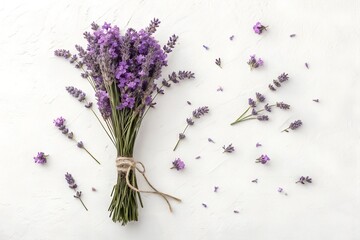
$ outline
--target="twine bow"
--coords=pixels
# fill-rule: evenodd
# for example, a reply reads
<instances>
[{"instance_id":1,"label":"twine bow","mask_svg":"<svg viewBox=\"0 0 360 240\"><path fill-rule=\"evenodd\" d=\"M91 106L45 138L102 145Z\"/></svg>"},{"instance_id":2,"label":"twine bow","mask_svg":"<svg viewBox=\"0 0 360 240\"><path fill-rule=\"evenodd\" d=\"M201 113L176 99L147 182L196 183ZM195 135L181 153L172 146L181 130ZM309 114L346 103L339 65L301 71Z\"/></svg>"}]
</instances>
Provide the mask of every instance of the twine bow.
<instances>
[{"instance_id":1,"label":"twine bow","mask_svg":"<svg viewBox=\"0 0 360 240\"><path fill-rule=\"evenodd\" d=\"M165 193L159 191L150 183L145 174L145 166L140 162L136 161L131 157L123 157L119 156L121 157L117 157L116 162L117 171L126 173L126 183L129 188L137 192L142 193L151 193L160 195L167 203L169 208L170 212L172 212L172 208L168 198L170 198L179 202L181 202L181 199L175 197ZM138 171L143 177L147 183L147 184L154 190L152 191L141 190L131 184L129 178L129 174L132 169Z\"/></svg>"}]
</instances>

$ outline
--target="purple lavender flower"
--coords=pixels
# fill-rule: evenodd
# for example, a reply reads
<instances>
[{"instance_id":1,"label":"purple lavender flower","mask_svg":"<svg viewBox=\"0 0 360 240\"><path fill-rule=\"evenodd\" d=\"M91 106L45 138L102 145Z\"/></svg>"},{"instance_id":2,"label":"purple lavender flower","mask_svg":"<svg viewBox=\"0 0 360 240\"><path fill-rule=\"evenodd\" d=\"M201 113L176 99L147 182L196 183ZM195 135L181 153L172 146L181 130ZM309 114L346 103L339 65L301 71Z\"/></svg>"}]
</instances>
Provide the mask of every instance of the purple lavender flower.
<instances>
[{"instance_id":1,"label":"purple lavender flower","mask_svg":"<svg viewBox=\"0 0 360 240\"><path fill-rule=\"evenodd\" d=\"M34 156L35 163L41 164L45 164L47 161L47 157L49 156L44 154L46 153L42 152L38 152L37 156L35 158Z\"/></svg>"},{"instance_id":2,"label":"purple lavender flower","mask_svg":"<svg viewBox=\"0 0 360 240\"><path fill-rule=\"evenodd\" d=\"M279 81L275 80L273 80L274 85L277 87L281 87L281 85Z\"/></svg>"},{"instance_id":3,"label":"purple lavender flower","mask_svg":"<svg viewBox=\"0 0 360 240\"><path fill-rule=\"evenodd\" d=\"M112 114L110 102L109 96L107 92L102 90L98 90L95 95L97 99L97 103L99 110L102 115L104 119L108 119Z\"/></svg>"},{"instance_id":4,"label":"purple lavender flower","mask_svg":"<svg viewBox=\"0 0 360 240\"><path fill-rule=\"evenodd\" d=\"M283 73L282 74L278 76L278 80L281 84L282 83L286 81L288 81L289 78L288 75L289 74Z\"/></svg>"},{"instance_id":5,"label":"purple lavender flower","mask_svg":"<svg viewBox=\"0 0 360 240\"><path fill-rule=\"evenodd\" d=\"M262 64L264 63L262 59L261 58L257 59L256 60L256 55L251 55L249 61L246 63L250 66L251 70L255 68L257 68L264 65Z\"/></svg>"},{"instance_id":6,"label":"purple lavender flower","mask_svg":"<svg viewBox=\"0 0 360 240\"><path fill-rule=\"evenodd\" d=\"M212 143L216 143L210 138L208 138L208 142Z\"/></svg>"},{"instance_id":7,"label":"purple lavender flower","mask_svg":"<svg viewBox=\"0 0 360 240\"><path fill-rule=\"evenodd\" d=\"M77 143L77 147L80 148L84 148L84 145L82 141L80 141Z\"/></svg>"},{"instance_id":8,"label":"purple lavender flower","mask_svg":"<svg viewBox=\"0 0 360 240\"><path fill-rule=\"evenodd\" d=\"M180 140L185 138L185 134L183 133L179 133L179 138Z\"/></svg>"},{"instance_id":9,"label":"purple lavender flower","mask_svg":"<svg viewBox=\"0 0 360 240\"><path fill-rule=\"evenodd\" d=\"M283 191L283 188L279 187L277 191L280 193L284 192Z\"/></svg>"},{"instance_id":10,"label":"purple lavender flower","mask_svg":"<svg viewBox=\"0 0 360 240\"><path fill-rule=\"evenodd\" d=\"M202 107L198 107L200 108L194 110L192 114L194 116L192 117L199 118L204 115L208 113L209 112L209 108L206 106Z\"/></svg>"},{"instance_id":11,"label":"purple lavender flower","mask_svg":"<svg viewBox=\"0 0 360 240\"><path fill-rule=\"evenodd\" d=\"M269 119L267 115L259 115L258 117L257 115L257 120L262 121L268 121Z\"/></svg>"},{"instance_id":12,"label":"purple lavender flower","mask_svg":"<svg viewBox=\"0 0 360 240\"><path fill-rule=\"evenodd\" d=\"M85 108L91 108L93 104L92 102L89 102L83 106L87 107Z\"/></svg>"},{"instance_id":13,"label":"purple lavender flower","mask_svg":"<svg viewBox=\"0 0 360 240\"><path fill-rule=\"evenodd\" d=\"M297 120L293 122L289 125L290 126L282 131L289 132L288 130L291 129L291 130L295 130L300 127L302 126L302 122L301 120Z\"/></svg>"},{"instance_id":14,"label":"purple lavender flower","mask_svg":"<svg viewBox=\"0 0 360 240\"><path fill-rule=\"evenodd\" d=\"M223 149L224 149L223 153L231 153L235 151L235 149L232 145L231 143L230 146L229 144L226 148L224 144Z\"/></svg>"},{"instance_id":15,"label":"purple lavender flower","mask_svg":"<svg viewBox=\"0 0 360 240\"><path fill-rule=\"evenodd\" d=\"M267 26L262 25L260 22L257 22L253 27L253 29L255 33L260 35L264 30L267 31Z\"/></svg>"},{"instance_id":16,"label":"purple lavender flower","mask_svg":"<svg viewBox=\"0 0 360 240\"><path fill-rule=\"evenodd\" d=\"M178 39L178 35L177 37L175 34L171 36L168 41L167 44L163 46L163 50L167 53L173 52L172 51L172 50L175 46Z\"/></svg>"},{"instance_id":17,"label":"purple lavender flower","mask_svg":"<svg viewBox=\"0 0 360 240\"><path fill-rule=\"evenodd\" d=\"M312 183L312 179L308 176L307 177L301 176L297 182L295 183L299 183L303 184L308 183Z\"/></svg>"},{"instance_id":18,"label":"purple lavender flower","mask_svg":"<svg viewBox=\"0 0 360 240\"><path fill-rule=\"evenodd\" d=\"M206 205L208 204L203 203L202 202L202 206L205 208L209 207Z\"/></svg>"},{"instance_id":19,"label":"purple lavender flower","mask_svg":"<svg viewBox=\"0 0 360 240\"><path fill-rule=\"evenodd\" d=\"M214 190L215 193L218 192L219 187L217 185L216 187L215 185Z\"/></svg>"},{"instance_id":20,"label":"purple lavender flower","mask_svg":"<svg viewBox=\"0 0 360 240\"><path fill-rule=\"evenodd\" d=\"M191 126L192 124L193 126L194 122L192 118L187 118L186 120L187 124Z\"/></svg>"},{"instance_id":21,"label":"purple lavender flower","mask_svg":"<svg viewBox=\"0 0 360 240\"><path fill-rule=\"evenodd\" d=\"M221 68L222 68L222 63L220 58L216 59L215 60L215 64Z\"/></svg>"},{"instance_id":22,"label":"purple lavender flower","mask_svg":"<svg viewBox=\"0 0 360 240\"><path fill-rule=\"evenodd\" d=\"M263 144L257 143L256 142L256 147L261 147L262 145Z\"/></svg>"},{"instance_id":23,"label":"purple lavender flower","mask_svg":"<svg viewBox=\"0 0 360 240\"><path fill-rule=\"evenodd\" d=\"M63 49L59 49L54 51L55 56L62 57L66 59L69 59L71 57L71 53L67 50Z\"/></svg>"},{"instance_id":24,"label":"purple lavender flower","mask_svg":"<svg viewBox=\"0 0 360 240\"><path fill-rule=\"evenodd\" d=\"M306 68L309 69L309 64L307 63L305 63Z\"/></svg>"},{"instance_id":25,"label":"purple lavender flower","mask_svg":"<svg viewBox=\"0 0 360 240\"><path fill-rule=\"evenodd\" d=\"M258 113L255 109L254 107L252 110L252 114L251 112L252 115L257 115Z\"/></svg>"},{"instance_id":26,"label":"purple lavender flower","mask_svg":"<svg viewBox=\"0 0 360 240\"><path fill-rule=\"evenodd\" d=\"M192 105L190 101L187 101L188 106L189 105Z\"/></svg>"},{"instance_id":27,"label":"purple lavender flower","mask_svg":"<svg viewBox=\"0 0 360 240\"><path fill-rule=\"evenodd\" d=\"M75 193L74 197L80 200L81 204L82 204L86 211L88 211L88 210L81 198L82 192L80 191L75 190L77 189L77 184L76 184L74 179L71 174L67 173L65 175L65 178L69 186L69 188L73 189L75 192Z\"/></svg>"},{"instance_id":28,"label":"purple lavender flower","mask_svg":"<svg viewBox=\"0 0 360 240\"><path fill-rule=\"evenodd\" d=\"M150 34L151 34L155 33L160 24L161 23L159 19L154 18L153 21L152 19L149 25L146 29L146 31Z\"/></svg>"},{"instance_id":29,"label":"purple lavender flower","mask_svg":"<svg viewBox=\"0 0 360 240\"><path fill-rule=\"evenodd\" d=\"M265 100L265 96L260 93L256 92L256 97L259 102L264 102Z\"/></svg>"},{"instance_id":30,"label":"purple lavender flower","mask_svg":"<svg viewBox=\"0 0 360 240\"><path fill-rule=\"evenodd\" d=\"M267 103L264 107L264 108L267 112L271 112L271 106L268 104Z\"/></svg>"},{"instance_id":31,"label":"purple lavender flower","mask_svg":"<svg viewBox=\"0 0 360 240\"><path fill-rule=\"evenodd\" d=\"M276 107L277 107L281 109L286 110L290 109L290 105L282 102L278 102L276 103Z\"/></svg>"},{"instance_id":32,"label":"purple lavender flower","mask_svg":"<svg viewBox=\"0 0 360 240\"><path fill-rule=\"evenodd\" d=\"M179 170L183 170L185 168L185 164L180 158L176 158L178 159L174 159L176 160L172 162L173 166L172 168L171 166L171 169L175 169L179 171Z\"/></svg>"},{"instance_id":33,"label":"purple lavender flower","mask_svg":"<svg viewBox=\"0 0 360 240\"><path fill-rule=\"evenodd\" d=\"M261 155L260 157L256 159L256 163L266 164L269 160L270 162L270 158L266 155Z\"/></svg>"},{"instance_id":34,"label":"purple lavender flower","mask_svg":"<svg viewBox=\"0 0 360 240\"><path fill-rule=\"evenodd\" d=\"M60 127L64 126L64 122L67 121L62 117L60 117L58 118L53 121L56 127L60 128Z\"/></svg>"},{"instance_id":35,"label":"purple lavender flower","mask_svg":"<svg viewBox=\"0 0 360 240\"><path fill-rule=\"evenodd\" d=\"M229 39L231 40L229 41L233 41L234 37L234 35L233 35L232 36L231 35Z\"/></svg>"},{"instance_id":36,"label":"purple lavender flower","mask_svg":"<svg viewBox=\"0 0 360 240\"><path fill-rule=\"evenodd\" d=\"M253 108L257 107L256 106L256 102L251 98L249 98L248 101L249 106Z\"/></svg>"},{"instance_id":37,"label":"purple lavender flower","mask_svg":"<svg viewBox=\"0 0 360 240\"><path fill-rule=\"evenodd\" d=\"M70 94L74 97L78 99L78 101L82 102L83 101L85 100L86 94L82 91L81 90L76 88L72 86L67 86L65 89L67 90L69 94Z\"/></svg>"},{"instance_id":38,"label":"purple lavender flower","mask_svg":"<svg viewBox=\"0 0 360 240\"><path fill-rule=\"evenodd\" d=\"M276 88L271 84L268 85L268 86L271 91L276 91Z\"/></svg>"}]
</instances>

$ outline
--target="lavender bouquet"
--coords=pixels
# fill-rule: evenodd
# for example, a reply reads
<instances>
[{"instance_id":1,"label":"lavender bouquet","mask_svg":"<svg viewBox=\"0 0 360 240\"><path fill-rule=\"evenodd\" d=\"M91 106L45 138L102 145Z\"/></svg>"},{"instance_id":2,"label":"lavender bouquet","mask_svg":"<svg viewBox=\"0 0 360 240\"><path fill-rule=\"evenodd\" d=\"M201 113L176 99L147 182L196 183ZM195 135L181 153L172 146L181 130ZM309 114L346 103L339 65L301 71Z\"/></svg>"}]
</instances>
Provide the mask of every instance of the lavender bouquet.
<instances>
[{"instance_id":1,"label":"lavender bouquet","mask_svg":"<svg viewBox=\"0 0 360 240\"><path fill-rule=\"evenodd\" d=\"M194 78L194 74L186 71L173 72L168 78L156 83L156 80L160 78L163 67L167 66L167 56L174 48L178 39L176 35L171 36L165 46L161 47L156 39L152 36L161 22L155 18L146 29L138 31L130 28L121 34L118 27L106 23L101 27L94 23L92 25L92 32L85 32L84 37L88 43L86 49L76 44L77 55L72 55L69 51L62 49L55 51L55 55L67 59L78 68L83 71L81 76L88 80L95 92L98 108L104 120L107 132L110 138L114 143L117 150L116 166L117 170L117 181L112 192L112 201L109 208L110 216L114 222L119 221L124 225L131 221L138 221L138 205L143 206L139 193L152 193L160 195L167 203L171 212L170 198L180 202L181 200L157 190L148 180L145 175L145 168L143 164L133 158L134 146L141 124L148 110L155 105L154 98L165 91L162 87L170 87L171 83L177 83L182 80ZM137 182L136 172L141 174L152 190L148 191L139 190Z\"/></svg>"}]
</instances>

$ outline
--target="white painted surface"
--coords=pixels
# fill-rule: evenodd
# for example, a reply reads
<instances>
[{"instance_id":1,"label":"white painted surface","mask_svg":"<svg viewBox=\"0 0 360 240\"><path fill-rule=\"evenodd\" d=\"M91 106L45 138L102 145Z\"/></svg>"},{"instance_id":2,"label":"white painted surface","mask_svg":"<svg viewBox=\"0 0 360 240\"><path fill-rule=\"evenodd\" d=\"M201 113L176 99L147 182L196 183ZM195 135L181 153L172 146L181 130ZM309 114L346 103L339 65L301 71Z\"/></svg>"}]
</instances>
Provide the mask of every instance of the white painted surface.
<instances>
[{"instance_id":1,"label":"white painted surface","mask_svg":"<svg viewBox=\"0 0 360 240\"><path fill-rule=\"evenodd\" d=\"M3 1L0 6L0 59L1 81L0 95L1 157L0 180L0 239L48 239L87 240L110 239L232 239L342 239L351 240L360 239L359 176L359 63L360 21L358 1L265 0L189 1L89 1ZM140 221L125 227L113 223L108 217L109 195L116 176L114 164L115 152L91 113L68 95L63 87L73 85L84 90L94 99L90 87L69 64L53 56L53 50L60 48L73 49L75 43L84 44L82 34L93 20L99 23L106 21L117 24L123 29L127 22L134 28L145 27L153 17L161 18L162 24L155 36L164 44L169 35L175 33L180 36L180 43L171 56L165 74L173 70L193 70L197 80L185 82L169 90L166 95L159 97L157 109L149 114L141 129L136 148L136 158L145 163L149 177L158 188L182 198L183 204L173 203L175 212L171 215L160 197L143 195L145 208L140 210ZM274 111L268 123L248 122L232 127L228 125L245 108L247 100L256 91L264 92L269 99L286 101L293 106L290 112ZM98 166L53 127L52 120L61 115L65 117L69 126L85 143L104 164ZM174 154L172 150L178 133L184 126L184 121L194 107L208 105L212 112L188 131L187 138ZM63 176L66 171L73 173L90 211L86 213L67 187ZM268 91L266 85L283 71L290 73L291 80L275 94ZM245 63L251 53L264 58L265 68L251 72ZM38 150L51 154L47 166L34 165L32 158ZM292 121L301 118L305 125L296 132L287 134L279 132ZM182 172L168 170L174 157L181 157L186 163L186 170ZM269 26L269 31L260 36L253 33L252 26L258 20ZM254 159L265 152L271 157L271 164L266 166L254 164ZM315 183L303 187L294 183L300 175L310 175ZM222 153L221 146L230 143L235 145L236 153L227 155ZM219 56L223 61L223 69L218 68L213 62ZM284 188L288 196L277 193L279 185ZM220 186L219 193L213 193L214 185ZM213 138L216 144L207 143L207 137ZM225 92L216 92L217 86L222 86ZM259 178L259 184L250 183L253 178ZM255 148L256 141L262 143L263 147ZM202 49L203 44L210 47L209 52ZM305 69L304 62L309 62L310 70ZM314 97L321 99L319 104L313 102ZM234 42L229 41L230 35L235 35ZM207 210L201 206L203 202L208 205ZM192 102L192 107L186 104L187 99ZM97 188L98 192L92 192L91 187ZM198 155L203 156L198 160L193 159Z\"/></svg>"}]
</instances>

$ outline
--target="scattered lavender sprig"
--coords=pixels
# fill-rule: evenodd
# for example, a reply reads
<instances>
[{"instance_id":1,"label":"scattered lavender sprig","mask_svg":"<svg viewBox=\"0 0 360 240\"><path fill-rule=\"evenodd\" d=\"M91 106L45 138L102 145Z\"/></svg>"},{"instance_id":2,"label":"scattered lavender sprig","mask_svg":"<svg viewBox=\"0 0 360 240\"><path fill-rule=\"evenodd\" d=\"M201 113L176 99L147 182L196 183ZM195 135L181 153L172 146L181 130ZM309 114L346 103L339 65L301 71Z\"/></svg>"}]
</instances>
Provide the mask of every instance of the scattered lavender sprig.
<instances>
[{"instance_id":1,"label":"scattered lavender sprig","mask_svg":"<svg viewBox=\"0 0 360 240\"><path fill-rule=\"evenodd\" d=\"M267 31L267 27L269 26L265 26L263 25L259 22L257 22L253 27L253 29L255 33L260 35L264 30Z\"/></svg>"},{"instance_id":2,"label":"scattered lavender sprig","mask_svg":"<svg viewBox=\"0 0 360 240\"><path fill-rule=\"evenodd\" d=\"M168 41L166 45L163 46L163 48L164 52L168 53L172 52L172 50L175 46L178 39L178 35L177 37L175 34L171 36Z\"/></svg>"},{"instance_id":3,"label":"scattered lavender sprig","mask_svg":"<svg viewBox=\"0 0 360 240\"><path fill-rule=\"evenodd\" d=\"M47 157L50 155L47 155L43 152L38 152L37 157L36 155L33 159L35 160L35 163L41 164L45 164L47 161Z\"/></svg>"},{"instance_id":4,"label":"scattered lavender sprig","mask_svg":"<svg viewBox=\"0 0 360 240\"><path fill-rule=\"evenodd\" d=\"M263 66L264 62L261 58L256 59L256 55L254 54L255 55L251 55L250 58L247 63L250 67L251 71L253 69L259 68L257 67Z\"/></svg>"},{"instance_id":5,"label":"scattered lavender sprig","mask_svg":"<svg viewBox=\"0 0 360 240\"><path fill-rule=\"evenodd\" d=\"M264 154L266 155L262 155L258 158L257 158L255 162L257 163L266 164L269 160L270 162L270 157L269 159L268 155Z\"/></svg>"},{"instance_id":6,"label":"scattered lavender sprig","mask_svg":"<svg viewBox=\"0 0 360 240\"><path fill-rule=\"evenodd\" d=\"M198 119L203 116L209 112L209 108L207 106L203 106L196 109L192 112L192 117L186 119L187 124L183 131L180 134L179 132L179 137L177 142L173 150L174 151L176 150L181 140L185 138L185 133L189 126L195 125L194 124L194 119Z\"/></svg>"},{"instance_id":7,"label":"scattered lavender sprig","mask_svg":"<svg viewBox=\"0 0 360 240\"><path fill-rule=\"evenodd\" d=\"M216 59L215 60L215 64L221 68L222 68L222 63L220 58Z\"/></svg>"},{"instance_id":8,"label":"scattered lavender sprig","mask_svg":"<svg viewBox=\"0 0 360 240\"><path fill-rule=\"evenodd\" d=\"M205 50L209 50L209 47L205 45L203 45L203 47Z\"/></svg>"},{"instance_id":9,"label":"scattered lavender sprig","mask_svg":"<svg viewBox=\"0 0 360 240\"><path fill-rule=\"evenodd\" d=\"M227 145L229 146L225 146L224 144L223 149L224 149L223 153L231 153L235 151L234 145L233 147L232 144Z\"/></svg>"},{"instance_id":10,"label":"scattered lavender sprig","mask_svg":"<svg viewBox=\"0 0 360 240\"><path fill-rule=\"evenodd\" d=\"M71 133L67 127L66 128L65 122L66 120L62 117L58 117L60 118L57 118L53 121L55 126L65 135L70 139L77 142L77 146L80 148L84 149L90 157L91 156L99 165L101 163L85 148L83 142L81 141L76 141L76 138L75 140L74 135L72 131Z\"/></svg>"},{"instance_id":11,"label":"scattered lavender sprig","mask_svg":"<svg viewBox=\"0 0 360 240\"><path fill-rule=\"evenodd\" d=\"M86 211L88 211L88 210L81 198L82 193L81 191L77 191L77 184L76 184L74 179L71 174L67 173L65 174L65 178L69 186L69 188L73 189L76 193L75 193L74 197L80 200L81 204L82 204Z\"/></svg>"},{"instance_id":12,"label":"scattered lavender sprig","mask_svg":"<svg viewBox=\"0 0 360 240\"><path fill-rule=\"evenodd\" d=\"M281 84L289 80L289 77L287 73L283 73L281 74L276 78L278 79L274 79L273 82L274 85L269 84L268 86L271 91L276 91L276 88L274 86L275 84L275 86L279 88L281 87Z\"/></svg>"},{"instance_id":13,"label":"scattered lavender sprig","mask_svg":"<svg viewBox=\"0 0 360 240\"><path fill-rule=\"evenodd\" d=\"M295 130L302 126L302 122L301 120L297 120L293 122L289 125L290 126L282 131L283 132L289 132L289 129L294 130Z\"/></svg>"},{"instance_id":14,"label":"scattered lavender sprig","mask_svg":"<svg viewBox=\"0 0 360 240\"><path fill-rule=\"evenodd\" d=\"M177 171L182 170L185 168L185 164L180 158L176 158L175 161L172 162L173 166L172 165L171 169L176 169Z\"/></svg>"},{"instance_id":15,"label":"scattered lavender sprig","mask_svg":"<svg viewBox=\"0 0 360 240\"><path fill-rule=\"evenodd\" d=\"M303 184L308 183L312 183L312 179L308 176L305 177L303 176L302 175L296 183L300 183Z\"/></svg>"}]
</instances>

